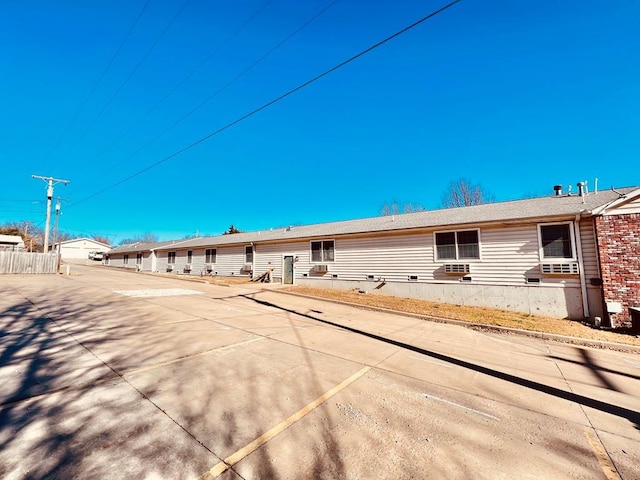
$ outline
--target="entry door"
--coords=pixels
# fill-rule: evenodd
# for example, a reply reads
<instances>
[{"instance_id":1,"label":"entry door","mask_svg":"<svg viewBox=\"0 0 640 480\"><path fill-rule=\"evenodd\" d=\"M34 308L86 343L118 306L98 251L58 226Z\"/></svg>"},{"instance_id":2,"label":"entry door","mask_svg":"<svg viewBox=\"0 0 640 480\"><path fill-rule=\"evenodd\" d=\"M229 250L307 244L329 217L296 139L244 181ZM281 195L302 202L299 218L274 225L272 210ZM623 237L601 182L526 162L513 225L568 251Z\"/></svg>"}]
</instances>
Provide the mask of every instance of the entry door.
<instances>
[{"instance_id":1,"label":"entry door","mask_svg":"<svg viewBox=\"0 0 640 480\"><path fill-rule=\"evenodd\" d=\"M294 256L284 256L284 273L283 277L284 281L284 284L293 284L294 278L293 270L294 260Z\"/></svg>"}]
</instances>

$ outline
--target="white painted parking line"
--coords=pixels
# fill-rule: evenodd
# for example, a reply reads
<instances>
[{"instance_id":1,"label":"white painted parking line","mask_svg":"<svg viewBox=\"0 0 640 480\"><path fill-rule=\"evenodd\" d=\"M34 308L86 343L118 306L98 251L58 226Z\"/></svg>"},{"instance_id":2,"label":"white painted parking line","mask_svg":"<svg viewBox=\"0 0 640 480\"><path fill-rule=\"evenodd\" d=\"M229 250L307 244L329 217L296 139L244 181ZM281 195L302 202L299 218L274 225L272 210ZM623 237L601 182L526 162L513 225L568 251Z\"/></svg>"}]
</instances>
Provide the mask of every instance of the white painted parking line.
<instances>
[{"instance_id":1,"label":"white painted parking line","mask_svg":"<svg viewBox=\"0 0 640 480\"><path fill-rule=\"evenodd\" d=\"M623 359L625 363L626 363L636 368L640 368L640 362L635 361L627 359Z\"/></svg>"},{"instance_id":2,"label":"white painted parking line","mask_svg":"<svg viewBox=\"0 0 640 480\"><path fill-rule=\"evenodd\" d=\"M203 292L193 290L177 288L171 288L169 289L154 289L132 290L114 290L113 292L121 295L138 298L145 297L161 297L172 296L195 295L201 295Z\"/></svg>"},{"instance_id":3,"label":"white painted parking line","mask_svg":"<svg viewBox=\"0 0 640 480\"><path fill-rule=\"evenodd\" d=\"M443 367L448 368L452 368L452 366L450 365L439 362L425 358L414 356L409 356L409 358L429 363L437 365Z\"/></svg>"},{"instance_id":4,"label":"white painted parking line","mask_svg":"<svg viewBox=\"0 0 640 480\"><path fill-rule=\"evenodd\" d=\"M198 480L208 480L217 477L283 431L291 425L299 420L368 372L372 367L364 367L353 375L312 402L244 447L222 461L198 478Z\"/></svg>"},{"instance_id":5,"label":"white painted parking line","mask_svg":"<svg viewBox=\"0 0 640 480\"><path fill-rule=\"evenodd\" d=\"M123 374L122 377L128 377L162 367L178 363L182 361L216 353L218 353L265 339L265 337L257 337L245 341L201 352L191 355L181 357L176 359L129 371Z\"/></svg>"},{"instance_id":6,"label":"white painted parking line","mask_svg":"<svg viewBox=\"0 0 640 480\"><path fill-rule=\"evenodd\" d=\"M478 414L497 421L501 421L499 418L489 414L457 403L431 395L427 394L423 394L424 397L438 401L452 406L466 410L470 412Z\"/></svg>"}]
</instances>

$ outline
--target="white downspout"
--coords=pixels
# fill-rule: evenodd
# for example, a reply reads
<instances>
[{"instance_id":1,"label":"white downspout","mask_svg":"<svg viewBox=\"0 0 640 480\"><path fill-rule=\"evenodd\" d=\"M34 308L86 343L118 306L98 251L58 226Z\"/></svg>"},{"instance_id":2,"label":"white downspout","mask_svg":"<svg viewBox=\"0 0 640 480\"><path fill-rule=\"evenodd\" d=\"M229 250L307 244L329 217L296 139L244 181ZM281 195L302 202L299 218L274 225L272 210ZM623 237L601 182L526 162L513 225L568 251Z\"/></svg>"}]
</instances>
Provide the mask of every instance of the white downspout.
<instances>
[{"instance_id":1,"label":"white downspout","mask_svg":"<svg viewBox=\"0 0 640 480\"><path fill-rule=\"evenodd\" d=\"M585 276L584 267L583 255L581 242L580 221L580 214L577 214L574 223L574 231L575 237L580 280L583 308L583 313L585 318L589 318L590 314L588 302L586 278Z\"/></svg>"}]
</instances>

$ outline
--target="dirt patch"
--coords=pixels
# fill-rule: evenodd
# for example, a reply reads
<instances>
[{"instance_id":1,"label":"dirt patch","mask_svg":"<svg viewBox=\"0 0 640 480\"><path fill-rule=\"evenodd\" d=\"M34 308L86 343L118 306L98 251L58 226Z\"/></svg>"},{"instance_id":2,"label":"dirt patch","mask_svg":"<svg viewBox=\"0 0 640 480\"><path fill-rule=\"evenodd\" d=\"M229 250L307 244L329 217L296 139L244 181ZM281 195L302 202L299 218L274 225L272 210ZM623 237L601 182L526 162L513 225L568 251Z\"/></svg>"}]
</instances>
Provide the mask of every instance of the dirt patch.
<instances>
[{"instance_id":1,"label":"dirt patch","mask_svg":"<svg viewBox=\"0 0 640 480\"><path fill-rule=\"evenodd\" d=\"M622 331L595 329L582 322L556 318L525 314L496 309L464 306L376 294L366 294L360 293L356 290L343 291L301 286L294 286L283 289L284 291L371 307L387 309L402 312L439 318L455 320L472 324L510 328L573 337L588 340L618 343L629 345L640 346L640 338Z\"/></svg>"}]
</instances>

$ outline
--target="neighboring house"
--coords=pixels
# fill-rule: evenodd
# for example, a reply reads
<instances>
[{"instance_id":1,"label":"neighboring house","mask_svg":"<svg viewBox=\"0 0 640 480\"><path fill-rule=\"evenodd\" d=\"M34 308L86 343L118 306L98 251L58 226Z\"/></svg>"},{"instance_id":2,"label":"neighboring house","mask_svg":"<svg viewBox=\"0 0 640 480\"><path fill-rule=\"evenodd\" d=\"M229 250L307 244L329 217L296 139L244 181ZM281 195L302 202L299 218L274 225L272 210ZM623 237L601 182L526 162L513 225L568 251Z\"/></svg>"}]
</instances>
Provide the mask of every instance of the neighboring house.
<instances>
[{"instance_id":1,"label":"neighboring house","mask_svg":"<svg viewBox=\"0 0 640 480\"><path fill-rule=\"evenodd\" d=\"M0 249L5 250L21 250L25 248L24 242L21 236L17 235L6 235L2 234L0 237Z\"/></svg>"},{"instance_id":2,"label":"neighboring house","mask_svg":"<svg viewBox=\"0 0 640 480\"><path fill-rule=\"evenodd\" d=\"M59 244L61 258L66 259L81 259L85 260L89 258L89 252L105 252L109 251L111 247L108 245L89 238L77 238L65 241L64 241L51 247L53 249Z\"/></svg>"},{"instance_id":3,"label":"neighboring house","mask_svg":"<svg viewBox=\"0 0 640 480\"><path fill-rule=\"evenodd\" d=\"M640 305L640 187L589 193L554 196L364 219L191 239L173 242L120 247L109 252L109 264L116 266L130 265L136 255L141 257L141 270L199 275L259 275L269 270L274 281L332 288L366 290L370 292L449 303L491 307L527 313L579 319L598 316L619 324L629 321L628 307Z\"/></svg>"}]
</instances>

